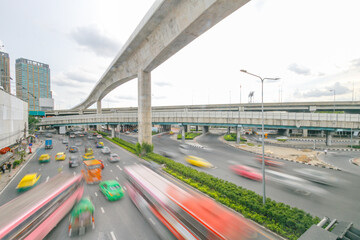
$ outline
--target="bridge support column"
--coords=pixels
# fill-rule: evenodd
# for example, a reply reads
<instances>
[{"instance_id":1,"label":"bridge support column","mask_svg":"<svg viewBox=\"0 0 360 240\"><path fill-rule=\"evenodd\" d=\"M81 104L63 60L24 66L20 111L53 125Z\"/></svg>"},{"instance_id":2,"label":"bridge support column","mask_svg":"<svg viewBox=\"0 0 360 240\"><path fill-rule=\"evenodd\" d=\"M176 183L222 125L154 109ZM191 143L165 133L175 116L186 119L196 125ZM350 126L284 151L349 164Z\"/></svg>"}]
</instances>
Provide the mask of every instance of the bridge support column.
<instances>
[{"instance_id":1,"label":"bridge support column","mask_svg":"<svg viewBox=\"0 0 360 240\"><path fill-rule=\"evenodd\" d=\"M181 127L182 141L183 144L185 141L185 126L184 125L182 126Z\"/></svg>"},{"instance_id":2,"label":"bridge support column","mask_svg":"<svg viewBox=\"0 0 360 240\"><path fill-rule=\"evenodd\" d=\"M138 130L138 142L143 143L152 144L152 123L151 100L151 73L140 70L138 73Z\"/></svg>"},{"instance_id":3,"label":"bridge support column","mask_svg":"<svg viewBox=\"0 0 360 240\"><path fill-rule=\"evenodd\" d=\"M286 129L285 134L285 136L290 137L290 129Z\"/></svg>"},{"instance_id":4,"label":"bridge support column","mask_svg":"<svg viewBox=\"0 0 360 240\"><path fill-rule=\"evenodd\" d=\"M80 109L79 111L79 115L83 115L83 109Z\"/></svg>"},{"instance_id":5,"label":"bridge support column","mask_svg":"<svg viewBox=\"0 0 360 240\"><path fill-rule=\"evenodd\" d=\"M241 134L241 127L236 127L236 132L237 136L236 141L239 145L240 142Z\"/></svg>"},{"instance_id":6,"label":"bridge support column","mask_svg":"<svg viewBox=\"0 0 360 240\"><path fill-rule=\"evenodd\" d=\"M196 125L196 133L198 130L198 125Z\"/></svg>"},{"instance_id":7,"label":"bridge support column","mask_svg":"<svg viewBox=\"0 0 360 240\"><path fill-rule=\"evenodd\" d=\"M303 129L303 137L308 137L308 129Z\"/></svg>"},{"instance_id":8,"label":"bridge support column","mask_svg":"<svg viewBox=\"0 0 360 240\"><path fill-rule=\"evenodd\" d=\"M230 134L231 131L231 127L228 127L227 130L227 134Z\"/></svg>"},{"instance_id":9,"label":"bridge support column","mask_svg":"<svg viewBox=\"0 0 360 240\"><path fill-rule=\"evenodd\" d=\"M332 144L332 137L334 134L334 132L328 131L326 131L326 146L331 146Z\"/></svg>"},{"instance_id":10,"label":"bridge support column","mask_svg":"<svg viewBox=\"0 0 360 240\"><path fill-rule=\"evenodd\" d=\"M115 136L115 126L112 126L111 129L111 138L114 138Z\"/></svg>"},{"instance_id":11,"label":"bridge support column","mask_svg":"<svg viewBox=\"0 0 360 240\"><path fill-rule=\"evenodd\" d=\"M208 131L209 133L209 126L203 126L203 134L207 133Z\"/></svg>"},{"instance_id":12,"label":"bridge support column","mask_svg":"<svg viewBox=\"0 0 360 240\"><path fill-rule=\"evenodd\" d=\"M101 104L101 100L98 100L97 103L97 114L101 114L102 113ZM102 125L97 125L96 127L97 131L102 131L101 126Z\"/></svg>"}]
</instances>

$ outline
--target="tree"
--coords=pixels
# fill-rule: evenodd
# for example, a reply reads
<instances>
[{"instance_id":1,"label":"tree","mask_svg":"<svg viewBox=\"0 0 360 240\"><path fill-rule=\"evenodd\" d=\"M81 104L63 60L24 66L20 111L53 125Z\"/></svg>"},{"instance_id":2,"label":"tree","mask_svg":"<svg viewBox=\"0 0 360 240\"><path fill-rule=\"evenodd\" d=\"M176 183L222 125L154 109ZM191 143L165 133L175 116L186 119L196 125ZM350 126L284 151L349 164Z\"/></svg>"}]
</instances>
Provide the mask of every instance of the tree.
<instances>
[{"instance_id":1,"label":"tree","mask_svg":"<svg viewBox=\"0 0 360 240\"><path fill-rule=\"evenodd\" d=\"M28 123L29 128L29 132L33 132L35 130L36 126L36 124L40 122L40 119L36 118L35 116L29 115L28 119L29 125Z\"/></svg>"}]
</instances>

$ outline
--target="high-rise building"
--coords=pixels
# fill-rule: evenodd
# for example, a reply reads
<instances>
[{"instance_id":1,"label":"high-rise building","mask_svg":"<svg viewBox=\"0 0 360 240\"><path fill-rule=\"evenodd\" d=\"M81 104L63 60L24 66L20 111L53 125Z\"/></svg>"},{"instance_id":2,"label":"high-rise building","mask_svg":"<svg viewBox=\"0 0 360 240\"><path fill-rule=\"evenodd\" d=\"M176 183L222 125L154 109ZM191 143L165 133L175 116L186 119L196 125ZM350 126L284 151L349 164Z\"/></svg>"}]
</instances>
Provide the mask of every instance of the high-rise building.
<instances>
[{"instance_id":1,"label":"high-rise building","mask_svg":"<svg viewBox=\"0 0 360 240\"><path fill-rule=\"evenodd\" d=\"M29 111L36 111L41 110L39 102L40 98L52 98L52 94L50 88L50 69L48 64L40 63L35 61L22 58L18 58L20 59L16 59L16 95L20 98L28 103L29 107L28 106Z\"/></svg>"},{"instance_id":2,"label":"high-rise building","mask_svg":"<svg viewBox=\"0 0 360 240\"><path fill-rule=\"evenodd\" d=\"M11 93L10 82L10 65L9 63L10 61L8 53L2 52L0 50L0 85L6 92Z\"/></svg>"}]
</instances>

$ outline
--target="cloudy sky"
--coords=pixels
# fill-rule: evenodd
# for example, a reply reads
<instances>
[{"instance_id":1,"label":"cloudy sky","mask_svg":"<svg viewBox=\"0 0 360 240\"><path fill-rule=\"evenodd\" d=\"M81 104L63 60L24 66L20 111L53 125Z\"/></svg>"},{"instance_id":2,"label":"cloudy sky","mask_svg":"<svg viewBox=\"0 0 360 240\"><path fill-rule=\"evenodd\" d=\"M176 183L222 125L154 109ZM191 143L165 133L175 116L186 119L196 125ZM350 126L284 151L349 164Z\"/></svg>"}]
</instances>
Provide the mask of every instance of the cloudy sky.
<instances>
[{"instance_id":1,"label":"cloudy sky","mask_svg":"<svg viewBox=\"0 0 360 240\"><path fill-rule=\"evenodd\" d=\"M156 106L227 103L239 103L241 94L241 103L248 102L249 92L254 91L254 102L261 102L261 84L256 78L240 72L240 68L264 77L278 77L282 79L275 82L264 82L264 102L333 101L335 92L336 101L360 101L360 32L358 28L360 21L360 0L336 0L252 0L198 38L152 72L152 104ZM84 100L154 2L147 0L120 1L116 0L31 0L1 0L0 41L1 51L9 53L11 61L11 76L15 80L15 60L21 57L49 64L51 69L51 83L56 109L71 108ZM103 107L137 107L137 81L135 79L110 92L103 100Z\"/></svg>"}]
</instances>

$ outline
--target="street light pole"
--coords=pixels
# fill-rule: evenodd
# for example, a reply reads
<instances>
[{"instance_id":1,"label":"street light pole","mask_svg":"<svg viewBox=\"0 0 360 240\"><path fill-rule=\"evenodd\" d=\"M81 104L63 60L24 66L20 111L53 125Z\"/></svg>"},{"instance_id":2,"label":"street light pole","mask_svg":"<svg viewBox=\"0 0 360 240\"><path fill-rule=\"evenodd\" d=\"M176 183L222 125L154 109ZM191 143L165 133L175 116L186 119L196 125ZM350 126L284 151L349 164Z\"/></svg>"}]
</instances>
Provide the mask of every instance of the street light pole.
<instances>
[{"instance_id":1,"label":"street light pole","mask_svg":"<svg viewBox=\"0 0 360 240\"><path fill-rule=\"evenodd\" d=\"M261 104L262 118L262 178L263 198L263 204L265 205L266 200L265 181L265 170L264 151L264 116L263 97L263 86L264 80L278 80L281 78L263 78L257 75L250 73L245 70L240 70L240 71L245 73L256 77L260 79L261 81L261 98L262 106Z\"/></svg>"}]
</instances>

